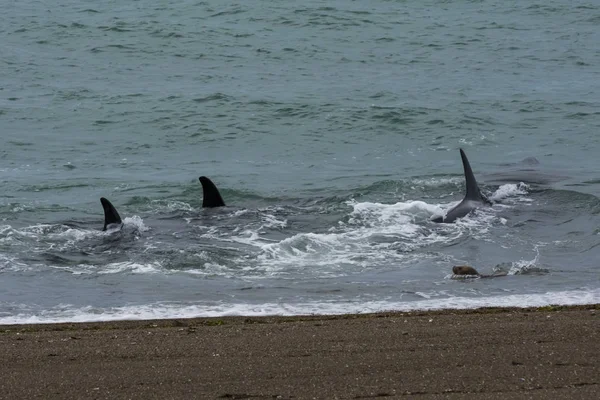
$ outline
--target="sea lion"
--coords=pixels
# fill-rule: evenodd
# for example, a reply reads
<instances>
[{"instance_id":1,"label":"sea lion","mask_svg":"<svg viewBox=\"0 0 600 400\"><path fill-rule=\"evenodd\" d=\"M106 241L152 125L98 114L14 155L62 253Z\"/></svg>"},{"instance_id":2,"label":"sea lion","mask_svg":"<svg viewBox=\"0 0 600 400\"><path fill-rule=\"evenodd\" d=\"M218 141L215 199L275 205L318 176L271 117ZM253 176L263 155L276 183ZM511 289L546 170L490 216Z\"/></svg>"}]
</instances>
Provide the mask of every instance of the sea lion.
<instances>
[{"instance_id":1,"label":"sea lion","mask_svg":"<svg viewBox=\"0 0 600 400\"><path fill-rule=\"evenodd\" d=\"M474 268L470 266L464 265L460 266L454 266L452 270L454 275L480 275L478 271Z\"/></svg>"},{"instance_id":2,"label":"sea lion","mask_svg":"<svg viewBox=\"0 0 600 400\"><path fill-rule=\"evenodd\" d=\"M497 272L492 274L481 274L474 268L470 266L464 265L459 266L454 266L452 269L453 274L452 279L459 279L482 278L491 278L495 277L506 276L508 273L504 271Z\"/></svg>"}]
</instances>

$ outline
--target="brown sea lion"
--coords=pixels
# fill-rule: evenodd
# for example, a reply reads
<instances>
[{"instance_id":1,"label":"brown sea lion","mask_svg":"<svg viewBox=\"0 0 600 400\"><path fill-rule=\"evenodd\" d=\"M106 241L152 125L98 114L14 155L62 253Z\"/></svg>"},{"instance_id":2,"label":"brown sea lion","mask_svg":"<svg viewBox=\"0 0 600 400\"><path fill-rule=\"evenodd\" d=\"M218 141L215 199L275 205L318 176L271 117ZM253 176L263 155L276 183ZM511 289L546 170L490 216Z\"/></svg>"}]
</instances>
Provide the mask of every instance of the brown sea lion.
<instances>
[{"instance_id":1,"label":"brown sea lion","mask_svg":"<svg viewBox=\"0 0 600 400\"><path fill-rule=\"evenodd\" d=\"M480 275L478 271L472 267L467 265L463 265L461 266L454 266L452 270L453 274L458 275Z\"/></svg>"},{"instance_id":2,"label":"brown sea lion","mask_svg":"<svg viewBox=\"0 0 600 400\"><path fill-rule=\"evenodd\" d=\"M453 274L452 279L458 279L481 278L491 278L495 277L506 276L508 273L504 271L494 273L490 275L488 274L480 274L475 268L465 265L460 266L454 266L452 269Z\"/></svg>"}]
</instances>

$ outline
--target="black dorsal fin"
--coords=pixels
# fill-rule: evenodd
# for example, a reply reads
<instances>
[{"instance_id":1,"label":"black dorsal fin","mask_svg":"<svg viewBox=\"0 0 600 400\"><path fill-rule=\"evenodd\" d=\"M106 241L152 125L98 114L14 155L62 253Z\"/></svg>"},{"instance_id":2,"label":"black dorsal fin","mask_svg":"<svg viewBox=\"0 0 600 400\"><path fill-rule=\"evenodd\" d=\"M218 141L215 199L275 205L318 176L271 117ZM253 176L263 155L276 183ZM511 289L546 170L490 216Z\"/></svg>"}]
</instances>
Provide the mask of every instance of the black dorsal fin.
<instances>
[{"instance_id":1,"label":"black dorsal fin","mask_svg":"<svg viewBox=\"0 0 600 400\"><path fill-rule=\"evenodd\" d=\"M104 224L103 231L107 230L107 226L111 224L122 224L122 220L114 206L106 198L102 197L100 200L104 210L105 220Z\"/></svg>"},{"instance_id":2,"label":"black dorsal fin","mask_svg":"<svg viewBox=\"0 0 600 400\"><path fill-rule=\"evenodd\" d=\"M207 208L226 206L217 188L211 180L205 176L201 176L199 179L203 189L203 202L202 207L209 207Z\"/></svg>"},{"instance_id":3,"label":"black dorsal fin","mask_svg":"<svg viewBox=\"0 0 600 400\"><path fill-rule=\"evenodd\" d=\"M464 173L466 182L466 192L465 199L472 200L483 200L478 186L467 157L464 151L460 148L460 152L464 169Z\"/></svg>"}]
</instances>

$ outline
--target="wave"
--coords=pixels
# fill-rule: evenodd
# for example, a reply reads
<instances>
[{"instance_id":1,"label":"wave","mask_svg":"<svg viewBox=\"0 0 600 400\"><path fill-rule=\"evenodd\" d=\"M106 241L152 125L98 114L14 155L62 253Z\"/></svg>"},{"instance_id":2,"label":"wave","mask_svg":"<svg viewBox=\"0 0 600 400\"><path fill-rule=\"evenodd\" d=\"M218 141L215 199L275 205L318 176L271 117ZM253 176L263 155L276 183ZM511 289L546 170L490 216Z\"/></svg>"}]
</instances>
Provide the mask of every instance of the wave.
<instances>
[{"instance_id":1,"label":"wave","mask_svg":"<svg viewBox=\"0 0 600 400\"><path fill-rule=\"evenodd\" d=\"M172 274L177 271L197 274L254 279L280 276L347 276L392 265L401 269L428 258L437 257L440 250L464 237L488 237L490 224L504 223L496 212L510 206L512 200L526 197L526 186L509 184L501 186L493 195L494 200L503 200L502 207L482 210L454 224L433 224L429 219L454 203L429 203L418 200L400 201L391 204L334 198L304 206L268 206L255 209L228 207L216 210L197 209L185 201L134 199L132 203L145 208L147 213L160 215L159 219L147 223L139 216L125 218L123 232L104 232L78 224L39 224L17 229L6 225L0 228L0 241L14 247L12 253L29 254L26 258L31 262L79 274L152 273ZM10 270L23 264L16 259ZM441 177L437 183L444 185L449 182ZM299 228L298 222L308 225ZM419 180L420 184L432 182Z\"/></svg>"},{"instance_id":2,"label":"wave","mask_svg":"<svg viewBox=\"0 0 600 400\"><path fill-rule=\"evenodd\" d=\"M48 310L36 311L29 305L10 304L12 315L0 315L0 325L19 324L28 324L130 320L143 320L185 318L236 316L280 316L356 314L398 311L402 312L449 309L474 309L486 307L540 307L552 305L580 305L600 303L600 289L549 292L536 294L524 294L475 298L471 297L449 297L407 302L397 301L374 301L360 302L342 301L338 302L272 303L251 304L218 302L189 304L183 303L157 303L116 307L97 307L93 306L77 307L67 304L62 304ZM2 305L5 309L9 305Z\"/></svg>"}]
</instances>

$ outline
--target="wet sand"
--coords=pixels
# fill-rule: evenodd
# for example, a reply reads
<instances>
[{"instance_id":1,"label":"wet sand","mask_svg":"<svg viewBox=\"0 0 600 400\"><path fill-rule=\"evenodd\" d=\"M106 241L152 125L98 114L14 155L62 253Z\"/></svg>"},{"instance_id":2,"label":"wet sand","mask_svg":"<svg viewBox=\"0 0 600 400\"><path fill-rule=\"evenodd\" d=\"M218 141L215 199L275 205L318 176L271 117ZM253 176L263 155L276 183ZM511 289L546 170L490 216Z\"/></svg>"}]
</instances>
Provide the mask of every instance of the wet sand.
<instances>
[{"instance_id":1,"label":"wet sand","mask_svg":"<svg viewBox=\"0 0 600 400\"><path fill-rule=\"evenodd\" d=\"M239 317L93 323L0 326L0 399L64 398L81 399L214 399L333 399L337 398L360 399L375 398L464 399L587 399L600 398L600 305L568 307L546 307L535 309L494 309L331 316L291 317Z\"/></svg>"}]
</instances>

